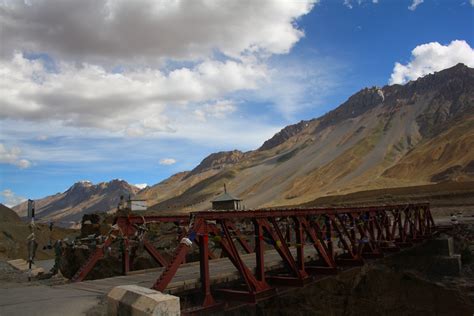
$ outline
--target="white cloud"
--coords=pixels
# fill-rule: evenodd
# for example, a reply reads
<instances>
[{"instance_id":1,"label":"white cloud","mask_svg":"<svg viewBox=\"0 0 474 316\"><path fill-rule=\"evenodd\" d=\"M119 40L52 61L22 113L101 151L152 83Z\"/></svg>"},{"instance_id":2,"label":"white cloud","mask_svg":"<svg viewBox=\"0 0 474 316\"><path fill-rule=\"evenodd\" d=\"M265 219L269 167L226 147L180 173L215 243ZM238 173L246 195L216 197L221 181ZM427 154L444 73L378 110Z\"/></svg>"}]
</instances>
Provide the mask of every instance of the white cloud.
<instances>
[{"instance_id":1,"label":"white cloud","mask_svg":"<svg viewBox=\"0 0 474 316\"><path fill-rule=\"evenodd\" d=\"M171 165L176 163L176 160L172 158L164 158L159 161L160 166L161 165Z\"/></svg>"},{"instance_id":2,"label":"white cloud","mask_svg":"<svg viewBox=\"0 0 474 316\"><path fill-rule=\"evenodd\" d=\"M232 142L236 147L250 149L256 147L282 127L259 117L246 116L239 108L245 101L234 96L271 86L282 91L279 82L272 84L274 70L269 68L270 55L286 54L305 34L298 26L298 19L309 12L317 1L275 1L267 0L248 2L233 0L223 2L210 0L156 2L149 0L125 1L65 0L57 3L43 0L19 1L0 1L0 26L2 35L0 55L0 111L3 138L19 142L32 161L102 161L108 159L107 150L69 140L86 139L92 141L109 137L121 143L142 139L159 138L165 142L169 139L218 146ZM274 108L278 111L287 112L281 102ZM25 140L43 140L40 145ZM17 161L18 166L24 167L29 163ZM66 144L58 141L64 137L70 141ZM297 91L296 82L290 90ZM165 150L165 155L175 154Z\"/></svg>"},{"instance_id":3,"label":"white cloud","mask_svg":"<svg viewBox=\"0 0 474 316\"><path fill-rule=\"evenodd\" d=\"M142 183L138 184L134 184L134 186L141 190L142 189L146 188L148 185L147 183Z\"/></svg>"},{"instance_id":4,"label":"white cloud","mask_svg":"<svg viewBox=\"0 0 474 316\"><path fill-rule=\"evenodd\" d=\"M354 3L360 6L360 5L364 4L364 3L369 0L344 0L343 5L350 9L353 9L353 5ZM372 4L378 4L379 0L371 0Z\"/></svg>"},{"instance_id":5,"label":"white cloud","mask_svg":"<svg viewBox=\"0 0 474 316\"><path fill-rule=\"evenodd\" d=\"M210 104L206 104L200 107L194 111L196 118L200 121L205 122L208 118L221 119L226 118L230 114L236 111L237 107L233 103L232 101L228 100L223 100Z\"/></svg>"},{"instance_id":6,"label":"white cloud","mask_svg":"<svg viewBox=\"0 0 474 316\"><path fill-rule=\"evenodd\" d=\"M23 197L16 194L11 190L10 189L6 189L1 192L0 193L3 199L3 204L7 206L8 207L12 207L17 205L27 200Z\"/></svg>"},{"instance_id":7,"label":"white cloud","mask_svg":"<svg viewBox=\"0 0 474 316\"><path fill-rule=\"evenodd\" d=\"M177 109L196 111L207 116L222 117L236 109L231 105L209 105L236 91L257 89L263 81L270 80L265 62L270 55L287 53L304 34L297 26L297 19L309 12L317 1L262 1L246 3L239 1L188 1L158 2L150 0L125 1L117 0L105 2L65 0L58 3L39 0L35 1L0 1L0 26L2 30L2 46L0 64L0 116L4 119L51 123L60 121L63 126L96 129L101 133L110 132L133 137L142 137L158 133L176 133L175 120L169 113ZM33 61L32 56L41 57Z\"/></svg>"},{"instance_id":8,"label":"white cloud","mask_svg":"<svg viewBox=\"0 0 474 316\"><path fill-rule=\"evenodd\" d=\"M5 163L17 166L18 168L23 169L29 168L31 166L31 162L29 160L21 158L21 154L22 152L20 148L15 146L8 149L4 144L0 143L0 163Z\"/></svg>"},{"instance_id":9,"label":"white cloud","mask_svg":"<svg viewBox=\"0 0 474 316\"><path fill-rule=\"evenodd\" d=\"M470 0L471 7L472 6L474 6L474 0Z\"/></svg>"},{"instance_id":10,"label":"white cloud","mask_svg":"<svg viewBox=\"0 0 474 316\"><path fill-rule=\"evenodd\" d=\"M354 8L353 7L351 3L351 0L344 0L343 4L350 9Z\"/></svg>"},{"instance_id":11,"label":"white cloud","mask_svg":"<svg viewBox=\"0 0 474 316\"><path fill-rule=\"evenodd\" d=\"M159 70L146 69L119 73L110 73L100 66L87 64L77 67L68 63L62 63L59 67L59 72L51 73L39 60L28 60L18 52L11 61L0 61L0 92L2 96L0 114L4 118L38 121L59 121L69 126L98 128L109 131L123 131L129 135L136 136L156 132L174 132L166 112L168 106L178 107L193 102L203 102L235 91L257 88L259 81L266 79L266 66L249 62L221 61L206 60L191 68L179 68L166 74Z\"/></svg>"},{"instance_id":12,"label":"white cloud","mask_svg":"<svg viewBox=\"0 0 474 316\"><path fill-rule=\"evenodd\" d=\"M0 13L0 27L2 31L2 53L10 53L16 50L39 52L47 52L63 59L81 60L85 58L102 62L133 60L159 61L168 58L184 60L195 60L207 57L217 50L228 56L241 57L248 53L275 54L287 53L291 48L304 34L294 23L296 19L309 12L316 1L312 0L300 1L274 1L270 0L252 1L230 0L226 1L202 0L184 1L124 0L104 1L98 2L94 0L63 0L59 2L39 0L37 1L3 1Z\"/></svg>"},{"instance_id":13,"label":"white cloud","mask_svg":"<svg viewBox=\"0 0 474 316\"><path fill-rule=\"evenodd\" d=\"M17 161L16 165L21 169L25 169L30 167L31 166L31 162L25 159L21 159Z\"/></svg>"},{"instance_id":14,"label":"white cloud","mask_svg":"<svg viewBox=\"0 0 474 316\"><path fill-rule=\"evenodd\" d=\"M402 84L410 80L414 80L427 74L442 70L453 66L459 63L463 63L470 67L474 67L474 49L472 49L466 41L460 40L455 40L447 45L443 45L437 42L433 42L420 45L413 49L411 61L407 64L403 65L397 62L394 67L390 80L390 84Z\"/></svg>"},{"instance_id":15,"label":"white cloud","mask_svg":"<svg viewBox=\"0 0 474 316\"><path fill-rule=\"evenodd\" d=\"M413 0L412 4L408 7L409 10L414 11L415 11L418 6L424 2L424 0Z\"/></svg>"}]
</instances>

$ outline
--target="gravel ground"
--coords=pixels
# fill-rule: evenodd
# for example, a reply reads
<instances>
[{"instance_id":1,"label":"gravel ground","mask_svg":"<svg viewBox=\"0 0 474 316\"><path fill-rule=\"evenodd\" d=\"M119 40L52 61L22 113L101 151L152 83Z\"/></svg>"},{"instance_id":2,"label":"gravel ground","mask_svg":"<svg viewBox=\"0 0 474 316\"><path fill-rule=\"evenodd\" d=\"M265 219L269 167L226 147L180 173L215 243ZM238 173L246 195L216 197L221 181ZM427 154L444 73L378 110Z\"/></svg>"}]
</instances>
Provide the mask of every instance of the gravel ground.
<instances>
[{"instance_id":1,"label":"gravel ground","mask_svg":"<svg viewBox=\"0 0 474 316\"><path fill-rule=\"evenodd\" d=\"M64 284L68 282L68 280L60 275L53 276L47 279L43 279L35 278L28 282L28 277L27 273L15 269L9 264L5 261L0 260L0 288L12 288L28 286L45 285L55 285Z\"/></svg>"},{"instance_id":2,"label":"gravel ground","mask_svg":"<svg viewBox=\"0 0 474 316\"><path fill-rule=\"evenodd\" d=\"M10 266L7 262L3 261L0 261L0 287L5 288L17 287L24 286L28 281L27 275L17 270Z\"/></svg>"}]
</instances>

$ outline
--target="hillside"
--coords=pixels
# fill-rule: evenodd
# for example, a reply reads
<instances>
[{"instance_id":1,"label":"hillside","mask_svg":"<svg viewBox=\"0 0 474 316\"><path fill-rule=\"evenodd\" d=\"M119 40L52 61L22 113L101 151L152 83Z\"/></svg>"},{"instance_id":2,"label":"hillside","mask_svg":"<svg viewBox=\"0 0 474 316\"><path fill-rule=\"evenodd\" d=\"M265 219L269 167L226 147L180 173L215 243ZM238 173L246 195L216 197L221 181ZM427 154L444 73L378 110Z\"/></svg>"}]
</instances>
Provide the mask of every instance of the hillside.
<instances>
[{"instance_id":1,"label":"hillside","mask_svg":"<svg viewBox=\"0 0 474 316\"><path fill-rule=\"evenodd\" d=\"M11 209L0 203L0 259L12 259L21 258L26 259L28 255L27 244L27 238L31 233L29 226L29 223L21 221L20 217ZM44 224L38 224L35 233L36 239L39 244L36 258L41 259L48 259L54 257L54 250L44 249L42 248L49 244L50 240L54 243L55 240L64 238L68 236L74 236L75 232L64 228L54 227L52 232L48 229L48 225Z\"/></svg>"},{"instance_id":2,"label":"hillside","mask_svg":"<svg viewBox=\"0 0 474 316\"><path fill-rule=\"evenodd\" d=\"M69 222L76 222L80 220L83 214L98 212L105 212L116 209L122 195L127 199L129 195L134 196L140 189L122 180L116 179L109 182L103 182L95 185L88 181L81 181L76 183L63 193L59 193L35 201L36 207L36 218L45 221L50 220L67 227ZM13 210L23 217L27 215L27 201L14 207Z\"/></svg>"},{"instance_id":3,"label":"hillside","mask_svg":"<svg viewBox=\"0 0 474 316\"><path fill-rule=\"evenodd\" d=\"M11 222L15 223L21 222L21 220L17 213L3 204L0 204L0 223L11 223Z\"/></svg>"},{"instance_id":4,"label":"hillside","mask_svg":"<svg viewBox=\"0 0 474 316\"><path fill-rule=\"evenodd\" d=\"M211 199L221 192L224 181L232 193L242 198L247 208L305 203L325 195L336 195L365 190L429 184L447 180L458 181L474 181L474 70L461 64L451 68L402 85L366 88L352 96L336 109L319 118L288 126L264 143L258 150L246 153L236 162L211 172L189 174L182 179L173 181L172 187L177 194L159 201L151 208L157 210L197 210L209 208ZM162 184L160 188L165 193L168 186ZM196 179L195 183L191 185L191 179ZM205 159L208 163L211 156Z\"/></svg>"}]
</instances>

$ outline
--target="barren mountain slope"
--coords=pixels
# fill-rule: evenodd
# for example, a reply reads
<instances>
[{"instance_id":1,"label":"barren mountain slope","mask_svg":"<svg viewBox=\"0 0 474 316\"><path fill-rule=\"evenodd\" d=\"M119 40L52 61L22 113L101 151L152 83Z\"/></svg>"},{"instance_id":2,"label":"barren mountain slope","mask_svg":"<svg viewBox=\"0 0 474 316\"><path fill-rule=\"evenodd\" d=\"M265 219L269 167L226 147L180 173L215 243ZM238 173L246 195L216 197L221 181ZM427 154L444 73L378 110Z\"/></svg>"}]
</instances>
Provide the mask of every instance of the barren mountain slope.
<instances>
[{"instance_id":1,"label":"barren mountain slope","mask_svg":"<svg viewBox=\"0 0 474 316\"><path fill-rule=\"evenodd\" d=\"M20 222L21 222L21 219L20 218L13 210L2 204L0 204L0 223Z\"/></svg>"},{"instance_id":2,"label":"barren mountain slope","mask_svg":"<svg viewBox=\"0 0 474 316\"><path fill-rule=\"evenodd\" d=\"M370 189L427 184L444 176L456 180L472 180L473 142L474 70L462 65L457 66L406 84L364 89L354 95L338 108L318 119L298 123L285 128L256 151L247 153L235 164L227 166L212 176L189 187L181 194L151 207L155 209L178 209L195 210L208 208L210 200L222 191L222 185L225 181L232 192L244 199L244 205L252 207L296 204L309 201L319 196L353 192ZM444 175L451 172L453 177Z\"/></svg>"},{"instance_id":3,"label":"barren mountain slope","mask_svg":"<svg viewBox=\"0 0 474 316\"><path fill-rule=\"evenodd\" d=\"M63 222L64 226L67 222L74 221L79 221L83 214L95 212L106 212L116 208L120 200L122 194L126 199L130 195L135 195L140 189L122 180L115 179L109 182L103 182L95 185L88 181L81 181L76 183L64 192L35 201L36 211L36 217L44 221L48 220L52 220L56 222ZM18 205L13 208L20 216L27 216L27 201Z\"/></svg>"}]
</instances>

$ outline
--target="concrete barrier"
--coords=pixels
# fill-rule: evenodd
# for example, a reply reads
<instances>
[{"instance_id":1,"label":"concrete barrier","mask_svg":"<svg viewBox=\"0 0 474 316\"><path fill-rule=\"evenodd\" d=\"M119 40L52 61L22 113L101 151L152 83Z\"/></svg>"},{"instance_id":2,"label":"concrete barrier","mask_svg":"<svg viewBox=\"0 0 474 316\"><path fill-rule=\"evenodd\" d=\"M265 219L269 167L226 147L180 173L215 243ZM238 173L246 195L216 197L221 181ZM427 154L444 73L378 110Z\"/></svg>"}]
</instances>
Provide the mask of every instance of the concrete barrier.
<instances>
[{"instance_id":1,"label":"concrete barrier","mask_svg":"<svg viewBox=\"0 0 474 316\"><path fill-rule=\"evenodd\" d=\"M113 288L108 294L107 298L108 304L107 311L108 315L112 316L118 315L122 316L129 315L137 316L154 315L158 315L169 316L180 315L180 306L179 297L166 294L150 289L134 285L121 285Z\"/></svg>"}]
</instances>

